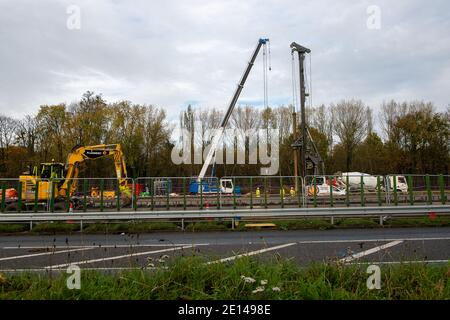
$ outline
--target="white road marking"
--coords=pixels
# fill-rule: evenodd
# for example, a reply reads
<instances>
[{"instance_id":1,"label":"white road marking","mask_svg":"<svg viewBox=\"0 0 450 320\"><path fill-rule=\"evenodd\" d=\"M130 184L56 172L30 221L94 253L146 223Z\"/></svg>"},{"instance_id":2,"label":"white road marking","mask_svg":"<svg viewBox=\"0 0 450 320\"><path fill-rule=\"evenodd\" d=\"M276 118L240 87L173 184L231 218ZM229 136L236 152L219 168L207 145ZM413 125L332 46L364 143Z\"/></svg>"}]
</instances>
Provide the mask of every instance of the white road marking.
<instances>
[{"instance_id":1,"label":"white road marking","mask_svg":"<svg viewBox=\"0 0 450 320\"><path fill-rule=\"evenodd\" d=\"M425 263L423 264L430 263L448 263L450 260L450 259L446 260L419 260L399 261L388 261L368 262L357 262L347 264L349 265L363 265L372 264L376 265L381 264L404 264L421 263Z\"/></svg>"},{"instance_id":2,"label":"white road marking","mask_svg":"<svg viewBox=\"0 0 450 320\"><path fill-rule=\"evenodd\" d=\"M73 245L65 246L67 245L57 246L50 245L48 246L9 246L3 247L0 249L8 250L12 250L23 249L27 250L40 249L45 249L49 248L54 249L61 249L84 248L124 248L147 247L165 247L184 246L193 245L198 246L209 245L209 243L201 243L197 244L187 243L168 243L166 244L140 244L118 245Z\"/></svg>"},{"instance_id":3,"label":"white road marking","mask_svg":"<svg viewBox=\"0 0 450 320\"><path fill-rule=\"evenodd\" d=\"M168 267L166 266L162 266L158 267L147 267L143 268L135 267L110 267L88 268L84 268L81 270L88 271L109 271L109 270L113 271L118 270L118 271L123 270L151 270L164 269L168 269ZM53 270L42 268L32 268L28 269L0 269L0 272L4 273L9 272L47 272L60 271L64 271L67 270L63 268L55 269L51 269Z\"/></svg>"},{"instance_id":4,"label":"white road marking","mask_svg":"<svg viewBox=\"0 0 450 320\"><path fill-rule=\"evenodd\" d=\"M10 257L6 257L0 258L0 261L4 261L11 260L27 258L33 258L39 256L49 255L63 253L71 252L76 251L81 251L93 249L92 247L87 247L83 248L73 249L68 250L52 251L47 252L30 254L26 255L14 256Z\"/></svg>"},{"instance_id":5,"label":"white road marking","mask_svg":"<svg viewBox=\"0 0 450 320\"><path fill-rule=\"evenodd\" d=\"M90 245L56 246L25 246L21 247L17 246L7 246L0 248L5 250L12 249L25 249L29 250L36 249L44 249L48 248L61 249L84 248L119 248L142 247L158 247L181 246L193 245L197 246L204 245L212 245L209 243L200 243L196 244L190 243L177 243L173 244L166 243L168 244L144 244L122 245ZM392 238L352 239L348 239L314 240L308 240L295 242L298 244L309 244L332 243L349 243L372 242L379 242L402 241L427 241L446 240L450 240L450 237L432 237L428 238ZM221 242L215 242L214 245L233 245L233 243ZM250 244L263 244L263 242L253 242Z\"/></svg>"},{"instance_id":6,"label":"white road marking","mask_svg":"<svg viewBox=\"0 0 450 320\"><path fill-rule=\"evenodd\" d=\"M403 241L401 240L396 240L383 245L372 248L358 253L356 253L350 256L340 259L341 262L345 262L346 263L374 253L397 245L403 243Z\"/></svg>"},{"instance_id":7,"label":"white road marking","mask_svg":"<svg viewBox=\"0 0 450 320\"><path fill-rule=\"evenodd\" d=\"M450 240L450 237L442 237L440 238L388 238L382 239L384 238L374 239L362 239L340 240L312 240L300 241L296 243L302 244L306 244L327 243L351 243L370 242L401 241L427 241L446 240Z\"/></svg>"},{"instance_id":8,"label":"white road marking","mask_svg":"<svg viewBox=\"0 0 450 320\"><path fill-rule=\"evenodd\" d=\"M173 251L185 249L190 248L195 246L193 245L187 245L189 246L176 247L165 249L150 251L133 253L129 254L110 257L79 261L77 262L66 263L57 265L46 266L45 269L61 268L66 267L72 264L80 265L98 262L102 262L111 260L115 260L130 257L134 257L144 255L148 255L158 253Z\"/></svg>"},{"instance_id":9,"label":"white road marking","mask_svg":"<svg viewBox=\"0 0 450 320\"><path fill-rule=\"evenodd\" d=\"M247 256L251 256L271 251L275 250L280 249L294 245L298 244L296 243L287 243L289 244L285 244L267 248L246 253L233 256L225 258L218 260L208 262L207 264L219 263L234 260L238 258Z\"/></svg>"}]
</instances>

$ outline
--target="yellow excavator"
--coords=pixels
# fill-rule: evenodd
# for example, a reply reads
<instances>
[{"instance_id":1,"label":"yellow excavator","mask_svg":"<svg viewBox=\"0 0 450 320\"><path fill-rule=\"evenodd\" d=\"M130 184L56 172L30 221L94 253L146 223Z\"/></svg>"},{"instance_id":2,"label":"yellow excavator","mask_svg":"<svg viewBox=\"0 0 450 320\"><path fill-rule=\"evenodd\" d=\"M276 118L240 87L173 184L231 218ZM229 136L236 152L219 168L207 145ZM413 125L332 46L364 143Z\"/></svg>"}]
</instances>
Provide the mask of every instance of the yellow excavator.
<instances>
[{"instance_id":1,"label":"yellow excavator","mask_svg":"<svg viewBox=\"0 0 450 320\"><path fill-rule=\"evenodd\" d=\"M103 144L91 146L78 146L74 147L68 156L65 164L56 162L46 163L42 163L39 167L35 167L32 174L21 175L19 179L22 183L22 199L25 201L34 201L36 196L36 186L37 188L37 197L38 201L47 201L51 196L51 184L50 179L57 182L54 186L53 194L56 200L61 199L65 199L68 195L73 196L77 188L78 177L81 164L87 160L93 160L105 157L113 157L114 161L115 169L120 192L126 198L131 199L131 190L128 185L125 158L120 144ZM98 196L98 189L92 188L91 196ZM105 191L106 197L115 195L114 191Z\"/></svg>"}]
</instances>

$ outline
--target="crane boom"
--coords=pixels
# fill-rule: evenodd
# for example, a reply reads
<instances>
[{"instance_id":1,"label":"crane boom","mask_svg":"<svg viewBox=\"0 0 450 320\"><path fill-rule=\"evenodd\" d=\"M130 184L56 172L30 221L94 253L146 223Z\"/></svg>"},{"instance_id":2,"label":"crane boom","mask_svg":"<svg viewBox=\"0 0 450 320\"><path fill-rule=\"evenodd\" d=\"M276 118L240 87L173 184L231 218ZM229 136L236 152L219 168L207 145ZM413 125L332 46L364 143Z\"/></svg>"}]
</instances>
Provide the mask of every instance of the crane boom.
<instances>
[{"instance_id":1,"label":"crane boom","mask_svg":"<svg viewBox=\"0 0 450 320\"><path fill-rule=\"evenodd\" d=\"M216 131L211 143L211 146L203 164L202 168L198 177L198 181L203 179L210 164L212 160L215 155L217 147L234 108L236 104L249 74L253 66L261 47L270 41L266 38L260 38L256 47L253 53L245 71L241 79L233 96L223 119L220 126Z\"/></svg>"}]
</instances>

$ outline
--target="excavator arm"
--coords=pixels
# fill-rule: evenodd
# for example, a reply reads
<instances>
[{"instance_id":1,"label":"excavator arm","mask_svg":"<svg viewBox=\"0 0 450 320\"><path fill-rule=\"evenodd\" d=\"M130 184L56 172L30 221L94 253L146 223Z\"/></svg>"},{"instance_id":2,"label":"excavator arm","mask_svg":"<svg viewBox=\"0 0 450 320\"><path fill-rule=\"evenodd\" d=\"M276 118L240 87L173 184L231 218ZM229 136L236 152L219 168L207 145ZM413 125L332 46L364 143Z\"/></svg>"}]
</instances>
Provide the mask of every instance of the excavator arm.
<instances>
[{"instance_id":1,"label":"excavator arm","mask_svg":"<svg viewBox=\"0 0 450 320\"><path fill-rule=\"evenodd\" d=\"M108 145L102 144L104 145L85 146L75 147L68 156L66 164L66 174L64 182L59 189L59 195L65 197L69 188L70 183L70 195L73 195L77 187L77 180L79 172L79 165L87 160L93 160L104 157L113 157L115 168L120 190L127 196L131 196L131 192L127 185L127 175L125 159L120 144L112 144Z\"/></svg>"}]
</instances>

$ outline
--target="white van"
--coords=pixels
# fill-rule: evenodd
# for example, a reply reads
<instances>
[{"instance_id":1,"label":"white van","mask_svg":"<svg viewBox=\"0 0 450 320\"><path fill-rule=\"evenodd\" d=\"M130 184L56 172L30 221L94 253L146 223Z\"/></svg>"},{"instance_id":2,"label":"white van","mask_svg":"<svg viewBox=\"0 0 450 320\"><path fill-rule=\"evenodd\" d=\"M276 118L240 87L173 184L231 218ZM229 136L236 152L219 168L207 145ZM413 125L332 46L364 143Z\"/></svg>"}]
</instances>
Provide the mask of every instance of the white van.
<instances>
[{"instance_id":1,"label":"white van","mask_svg":"<svg viewBox=\"0 0 450 320\"><path fill-rule=\"evenodd\" d=\"M398 192L407 193L408 191L408 186L407 181L405 176L401 175L396 175L395 178L396 185L396 189ZM391 174L389 177L388 175L387 183L389 187L390 191L394 189L394 178Z\"/></svg>"},{"instance_id":2,"label":"white van","mask_svg":"<svg viewBox=\"0 0 450 320\"><path fill-rule=\"evenodd\" d=\"M368 191L375 191L377 187L377 177L366 173L358 172L343 172L341 175L341 182L346 185L347 179L348 176L349 190L356 191L360 190L361 186L361 176L363 180L363 188ZM381 180L380 183L381 185Z\"/></svg>"}]
</instances>

